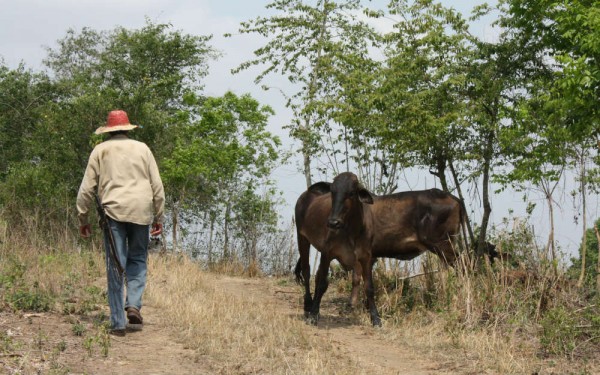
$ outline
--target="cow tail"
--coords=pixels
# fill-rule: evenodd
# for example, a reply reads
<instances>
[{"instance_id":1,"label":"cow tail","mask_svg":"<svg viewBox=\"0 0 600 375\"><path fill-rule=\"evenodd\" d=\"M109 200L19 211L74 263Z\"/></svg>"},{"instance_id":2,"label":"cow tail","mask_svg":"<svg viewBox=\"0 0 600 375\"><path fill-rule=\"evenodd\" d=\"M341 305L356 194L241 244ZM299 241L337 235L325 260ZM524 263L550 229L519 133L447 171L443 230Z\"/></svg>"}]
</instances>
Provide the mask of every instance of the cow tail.
<instances>
[{"instance_id":1,"label":"cow tail","mask_svg":"<svg viewBox=\"0 0 600 375\"><path fill-rule=\"evenodd\" d=\"M310 242L300 233L303 223L307 208L312 200L314 199L315 195L308 192L305 192L299 197L295 207L295 217L294 221L296 227L297 243L299 254L299 258L294 269L296 280L299 284L303 284L305 281L303 275L303 263L307 265L308 269L310 269L309 261L310 249Z\"/></svg>"},{"instance_id":2,"label":"cow tail","mask_svg":"<svg viewBox=\"0 0 600 375\"><path fill-rule=\"evenodd\" d=\"M302 259L303 255L302 246L302 235L300 234L300 230L301 224L304 218L307 205L302 202L306 199L306 191L299 198L296 204L295 209L295 216L293 220L296 227L297 243L299 254L298 260L294 269L295 279L298 284L303 284L304 279L302 275Z\"/></svg>"}]
</instances>

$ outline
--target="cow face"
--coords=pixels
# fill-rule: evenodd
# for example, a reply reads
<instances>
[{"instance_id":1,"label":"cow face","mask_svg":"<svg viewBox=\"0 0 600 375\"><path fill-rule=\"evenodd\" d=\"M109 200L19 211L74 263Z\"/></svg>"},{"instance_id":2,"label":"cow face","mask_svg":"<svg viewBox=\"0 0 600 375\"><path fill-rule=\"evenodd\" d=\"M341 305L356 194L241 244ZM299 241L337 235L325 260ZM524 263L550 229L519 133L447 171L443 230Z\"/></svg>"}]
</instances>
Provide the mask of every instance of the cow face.
<instances>
[{"instance_id":1,"label":"cow face","mask_svg":"<svg viewBox=\"0 0 600 375\"><path fill-rule=\"evenodd\" d=\"M352 212L354 212L360 208L361 203L373 204L373 198L369 191L360 186L357 176L350 172L346 172L336 176L330 186L331 194L332 206L330 215L328 219L327 226L332 229L339 229L343 228ZM359 217L356 217L357 220L363 220Z\"/></svg>"}]
</instances>

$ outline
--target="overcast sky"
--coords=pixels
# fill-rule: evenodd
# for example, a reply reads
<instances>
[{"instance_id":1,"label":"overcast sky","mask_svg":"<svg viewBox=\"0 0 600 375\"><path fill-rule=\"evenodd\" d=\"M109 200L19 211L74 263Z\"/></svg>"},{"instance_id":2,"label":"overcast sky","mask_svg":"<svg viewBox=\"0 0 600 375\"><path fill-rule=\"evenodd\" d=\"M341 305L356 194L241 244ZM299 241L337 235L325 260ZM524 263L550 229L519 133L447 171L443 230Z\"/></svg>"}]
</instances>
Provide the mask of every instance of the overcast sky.
<instances>
[{"instance_id":1,"label":"overcast sky","mask_svg":"<svg viewBox=\"0 0 600 375\"><path fill-rule=\"evenodd\" d=\"M204 91L207 95L220 96L229 89L239 94L250 93L262 103L270 105L278 113L270 120L270 131L280 136L289 149L294 147L282 126L288 123L289 111L285 109L283 98L274 90L264 92L252 82L258 71L250 71L231 76L230 70L253 56L252 51L261 45L261 41L257 36L235 35L231 38L224 38L223 33L236 33L240 22L266 14L267 0L104 0L100 1L82 0L0 0L0 56L9 67L14 68L21 62L31 69L38 70L42 68L42 60L46 55L45 47L56 47L56 41L64 37L69 28L77 30L87 27L97 30L110 30L118 26L134 29L142 27L148 18L156 23L171 23L174 29L196 35L214 35L211 44L224 55L216 62L212 62ZM581 227L573 223L573 205L568 199L561 204L562 209L558 211L557 239L563 247L573 253L580 241ZM284 217L292 217L292 208L296 198L304 189L304 178L295 165L280 167L275 176L284 192L287 203L283 213ZM522 216L525 208L520 195L508 192L501 195L494 201L492 221L498 225L511 208L517 216ZM433 180L424 173L400 184L399 190L404 190L433 187ZM547 210L540 199L534 220L538 234L543 239L547 232ZM464 13L469 13L473 7L484 2L475 0L441 1ZM486 38L494 38L494 32L487 21L472 26L472 32ZM599 217L598 202L594 200L590 209L590 218ZM373 7L383 7L388 0L373 0ZM281 84L286 85L280 77L268 80L270 85L277 86L279 78ZM381 28L390 27L390 21L382 20Z\"/></svg>"}]
</instances>

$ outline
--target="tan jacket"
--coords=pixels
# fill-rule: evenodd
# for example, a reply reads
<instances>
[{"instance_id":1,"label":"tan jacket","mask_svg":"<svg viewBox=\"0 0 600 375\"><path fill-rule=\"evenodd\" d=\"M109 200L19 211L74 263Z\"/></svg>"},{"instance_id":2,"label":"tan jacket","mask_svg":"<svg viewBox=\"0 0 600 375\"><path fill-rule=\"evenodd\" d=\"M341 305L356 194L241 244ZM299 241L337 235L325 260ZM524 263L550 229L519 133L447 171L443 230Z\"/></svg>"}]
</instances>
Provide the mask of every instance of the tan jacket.
<instances>
[{"instance_id":1,"label":"tan jacket","mask_svg":"<svg viewBox=\"0 0 600 375\"><path fill-rule=\"evenodd\" d=\"M148 146L141 142L130 139L124 135L116 135L96 146L91 153L77 197L78 218L81 226L89 223L88 219L89 209L95 207L94 195L97 188L99 196L108 216L117 221L146 225L162 222L164 211L164 190L156 162Z\"/></svg>"}]
</instances>

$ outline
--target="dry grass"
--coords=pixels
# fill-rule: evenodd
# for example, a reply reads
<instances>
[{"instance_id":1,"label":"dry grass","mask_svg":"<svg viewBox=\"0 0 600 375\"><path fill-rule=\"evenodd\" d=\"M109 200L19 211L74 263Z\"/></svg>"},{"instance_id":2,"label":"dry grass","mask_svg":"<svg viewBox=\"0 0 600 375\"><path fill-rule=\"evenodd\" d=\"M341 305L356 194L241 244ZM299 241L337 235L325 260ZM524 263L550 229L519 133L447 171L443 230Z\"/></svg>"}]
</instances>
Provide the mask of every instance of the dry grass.
<instances>
[{"instance_id":1,"label":"dry grass","mask_svg":"<svg viewBox=\"0 0 600 375\"><path fill-rule=\"evenodd\" d=\"M98 308L94 305L102 299L102 290L96 281L104 275L104 261L100 250L74 241L75 236L67 237L64 231L48 232L44 233L35 231L20 232L15 230L5 233L0 246L0 280L2 303L13 310L28 308L34 310L57 310L66 313L83 313Z\"/></svg>"},{"instance_id":2,"label":"dry grass","mask_svg":"<svg viewBox=\"0 0 600 375\"><path fill-rule=\"evenodd\" d=\"M276 306L259 303L241 293L223 292L222 286L218 285L218 275L198 271L200 267L185 257L167 257L155 257L151 259L152 278L146 295L153 305L159 306L168 314L166 318L175 329L180 331L186 345L196 350L202 361L209 361L216 371L223 373L308 374L337 374L362 373L355 363L341 361L332 345L316 339L307 329L306 324L296 316L283 315Z\"/></svg>"},{"instance_id":3,"label":"dry grass","mask_svg":"<svg viewBox=\"0 0 600 375\"><path fill-rule=\"evenodd\" d=\"M581 313L587 306L597 311L597 305L579 299L581 293L571 287L572 283L562 277L551 276L550 272L531 271L523 273L499 265L492 269L489 264L481 267L475 272L470 268L456 270L445 270L435 259L429 258L420 270L424 276L403 280L406 275L380 275L382 280L401 280L392 282L396 287L390 289L380 284L379 302L392 327L382 332L383 338L395 342L402 341L416 352L427 353L443 362L456 362L474 373L515 374L584 374L600 372L600 357L597 351L600 339L597 335L600 328L594 324L593 314L584 317ZM583 325L588 331L573 332L570 327L586 319ZM552 313L566 311L566 316ZM575 317L578 313L582 316L569 320L567 316ZM549 323L555 331L544 326ZM572 351L562 351L569 346ZM433 268L440 272L430 272Z\"/></svg>"},{"instance_id":4,"label":"dry grass","mask_svg":"<svg viewBox=\"0 0 600 375\"><path fill-rule=\"evenodd\" d=\"M202 272L198 264L183 256L151 255L148 286L145 297L147 301L165 312L165 320L186 345L197 353L198 359L212 366L216 373L321 374L334 374L363 373L355 361L340 358L332 344L315 339L306 329L306 324L296 317L279 313L274 306L265 306L242 296L224 292L217 287L218 274ZM0 295L2 304L0 309L52 311L71 314L88 314L105 306L104 263L100 249L90 247L80 250L80 244L73 242L69 243L47 236L18 233L13 233L3 239L0 249ZM23 305L12 297L12 291L25 292L26 300L37 301L35 305ZM40 307L38 301L43 297L44 305ZM90 295L89 289L97 291Z\"/></svg>"},{"instance_id":5,"label":"dry grass","mask_svg":"<svg viewBox=\"0 0 600 375\"><path fill-rule=\"evenodd\" d=\"M458 272L441 268L434 260L427 260L418 271L425 275L407 279L404 269L380 270L376 273L377 303L384 320L384 328L373 332L376 337L411 351L418 357L431 358L456 369L457 373L526 374L577 374L600 373L598 349L600 332L599 304L582 291L576 289L562 276L556 276L541 266L523 273L518 268L482 267L475 272L468 268ZM198 360L211 365L215 373L322 374L366 373L355 360L340 352L335 344L314 335L301 318L301 291L298 287L297 314L281 313L279 306L254 300L244 293L224 289L223 274L202 271L200 265L183 256L151 255L146 301L166 312L164 319L187 346L197 353ZM24 309L23 302L65 313L86 314L105 304L103 292L104 264L100 250L85 242L74 241L75 235L61 228L44 232L32 230L25 232L7 231L6 222L0 222L0 307L16 310ZM346 279L332 282L325 298L330 300L348 295L349 283ZM370 326L367 314L361 310L352 317L355 324ZM233 265L221 265L219 269L239 274L241 270Z\"/></svg>"},{"instance_id":6,"label":"dry grass","mask_svg":"<svg viewBox=\"0 0 600 375\"><path fill-rule=\"evenodd\" d=\"M459 373L529 374L593 373L598 368L598 358L593 345L579 355L549 355L541 343L544 334L542 320L546 312L565 303L564 298L571 294L570 290L550 288L558 282L551 278L510 280L508 270L486 270L458 272L445 270L405 281L395 281L393 290L387 290L379 283L378 304L385 319L385 328L374 332L377 336L393 345L410 349L417 357L430 358L454 366ZM336 374L359 373L356 363L342 362L334 347L312 337L299 317L282 315L275 306L262 306L243 296L223 292L218 275L198 272L198 265L185 258L152 258L153 286L147 293L153 302L168 311L173 325L182 331L185 342L202 356L216 362L214 367L232 372ZM325 297L330 300L347 296L349 282L345 280L333 281ZM368 315L363 310L354 314L355 324L370 325ZM301 291L298 289L298 309L301 308Z\"/></svg>"}]
</instances>

